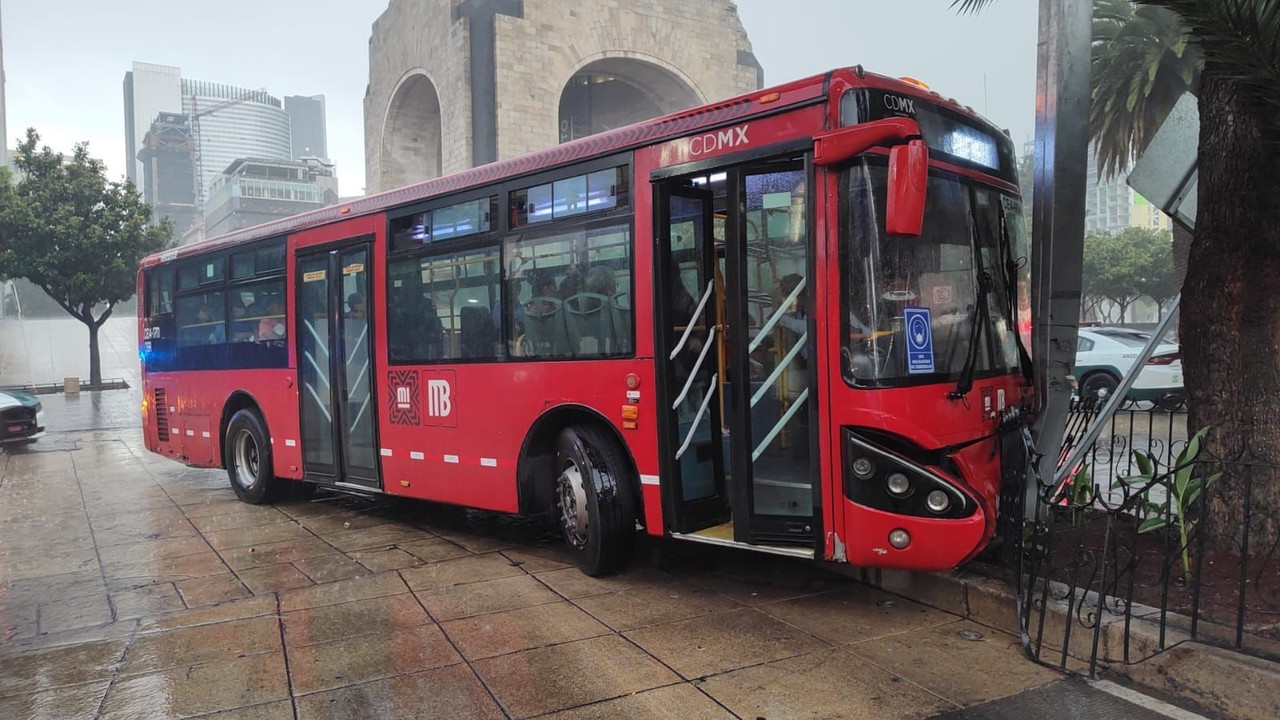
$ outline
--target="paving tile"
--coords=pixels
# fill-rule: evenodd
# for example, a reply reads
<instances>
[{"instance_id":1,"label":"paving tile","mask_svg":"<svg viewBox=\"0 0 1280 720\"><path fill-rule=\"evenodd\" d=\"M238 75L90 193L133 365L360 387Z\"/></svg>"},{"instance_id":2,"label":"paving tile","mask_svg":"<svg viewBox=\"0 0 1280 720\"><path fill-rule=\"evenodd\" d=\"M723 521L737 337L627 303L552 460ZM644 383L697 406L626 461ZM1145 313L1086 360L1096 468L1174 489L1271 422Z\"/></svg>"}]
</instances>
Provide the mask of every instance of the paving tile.
<instances>
[{"instance_id":1,"label":"paving tile","mask_svg":"<svg viewBox=\"0 0 1280 720\"><path fill-rule=\"evenodd\" d=\"M54 598L62 600L103 593L106 589L100 570L96 567L72 573L33 577L0 584L0 601L17 605L33 605L40 601Z\"/></svg>"},{"instance_id":2,"label":"paving tile","mask_svg":"<svg viewBox=\"0 0 1280 720\"><path fill-rule=\"evenodd\" d=\"M734 720L734 716L692 685L687 683L680 683L642 692L632 695L542 716L541 720L611 720L617 718L625 718L639 720Z\"/></svg>"},{"instance_id":3,"label":"paving tile","mask_svg":"<svg viewBox=\"0 0 1280 720\"><path fill-rule=\"evenodd\" d=\"M294 508L284 508L284 511L298 523L312 532L323 536L328 534L339 533L346 530L358 530L387 525L387 519L374 515L368 515L326 506L316 506L314 510L317 514L298 514Z\"/></svg>"},{"instance_id":4,"label":"paving tile","mask_svg":"<svg viewBox=\"0 0 1280 720\"><path fill-rule=\"evenodd\" d=\"M44 547L33 551L5 555L0 553L0 577L15 581L52 575L77 573L94 569L98 564L98 555L92 547L67 548L56 548Z\"/></svg>"},{"instance_id":5,"label":"paving tile","mask_svg":"<svg viewBox=\"0 0 1280 720\"><path fill-rule=\"evenodd\" d=\"M305 529L293 522L274 522L274 523L242 527L212 532L205 532L204 537L213 548L220 551L226 549L253 546L304 538L315 537Z\"/></svg>"},{"instance_id":6,"label":"paving tile","mask_svg":"<svg viewBox=\"0 0 1280 720\"><path fill-rule=\"evenodd\" d=\"M472 720L503 719L505 715L469 668L461 663L412 674L300 697L296 701L299 720L353 720L359 718L398 720L422 718L454 718Z\"/></svg>"},{"instance_id":7,"label":"paving tile","mask_svg":"<svg viewBox=\"0 0 1280 720\"><path fill-rule=\"evenodd\" d=\"M277 599L271 594L224 602L214 606L200 608L155 618L142 619L138 632L145 633L162 632L179 628L199 626L270 615L274 617L277 613Z\"/></svg>"},{"instance_id":8,"label":"paving tile","mask_svg":"<svg viewBox=\"0 0 1280 720\"><path fill-rule=\"evenodd\" d=\"M562 599L533 577L524 574L495 580L451 586L418 592L417 596L435 620L440 621L556 602Z\"/></svg>"},{"instance_id":9,"label":"paving tile","mask_svg":"<svg viewBox=\"0 0 1280 720\"><path fill-rule=\"evenodd\" d=\"M740 607L738 603L726 597L691 583L677 582L657 585L645 585L623 589L617 592L577 599L574 603L617 631L624 631L646 626L672 622Z\"/></svg>"},{"instance_id":10,"label":"paving tile","mask_svg":"<svg viewBox=\"0 0 1280 720\"><path fill-rule=\"evenodd\" d=\"M756 577L744 572L728 576L700 574L691 580L744 605L756 605L807 596L844 588L853 585L852 581L825 574L808 574L797 568L797 578L782 578Z\"/></svg>"},{"instance_id":11,"label":"paving tile","mask_svg":"<svg viewBox=\"0 0 1280 720\"><path fill-rule=\"evenodd\" d=\"M134 619L52 634L43 634L27 637L19 637L6 643L0 643L0 657L16 656L25 653L40 652L46 650L59 649L128 638L136 632L140 622Z\"/></svg>"},{"instance_id":12,"label":"paving tile","mask_svg":"<svg viewBox=\"0 0 1280 720\"><path fill-rule=\"evenodd\" d=\"M334 548L314 536L307 536L284 541L222 550L220 554L231 569L237 571L249 568L292 562L296 560L334 554L338 553Z\"/></svg>"},{"instance_id":13,"label":"paving tile","mask_svg":"<svg viewBox=\"0 0 1280 720\"><path fill-rule=\"evenodd\" d=\"M289 700L278 701L221 711L216 713L199 716L200 720L294 720L293 702Z\"/></svg>"},{"instance_id":14,"label":"paving tile","mask_svg":"<svg viewBox=\"0 0 1280 720\"><path fill-rule=\"evenodd\" d=\"M252 594L235 574L229 573L187 580L175 583L175 587L188 607L193 608L219 603L248 596Z\"/></svg>"},{"instance_id":15,"label":"paving tile","mask_svg":"<svg viewBox=\"0 0 1280 720\"><path fill-rule=\"evenodd\" d=\"M196 536L197 532L183 514L175 509L169 509L159 512L151 512L140 515L114 515L102 516L93 522L93 537L99 547L105 547L179 537Z\"/></svg>"},{"instance_id":16,"label":"paving tile","mask_svg":"<svg viewBox=\"0 0 1280 720\"><path fill-rule=\"evenodd\" d=\"M419 529L397 523L388 523L384 521L384 524L371 527L353 527L318 533L326 541L344 552L388 547L403 542L407 543L430 538L431 534Z\"/></svg>"},{"instance_id":17,"label":"paving tile","mask_svg":"<svg viewBox=\"0 0 1280 720\"><path fill-rule=\"evenodd\" d=\"M568 602L562 601L551 605L541 605L443 622L441 626L468 659L473 660L609 634L608 628Z\"/></svg>"},{"instance_id":18,"label":"paving tile","mask_svg":"<svg viewBox=\"0 0 1280 720\"><path fill-rule=\"evenodd\" d=\"M182 536L135 542L99 548L99 554L104 565L135 563L148 560L165 560L208 552L211 548L205 540L197 535Z\"/></svg>"},{"instance_id":19,"label":"paving tile","mask_svg":"<svg viewBox=\"0 0 1280 720\"><path fill-rule=\"evenodd\" d=\"M436 534L473 553L487 553L514 547L513 543L497 537L475 533L440 530Z\"/></svg>"},{"instance_id":20,"label":"paving tile","mask_svg":"<svg viewBox=\"0 0 1280 720\"><path fill-rule=\"evenodd\" d=\"M114 666L124 654L127 643L124 639L104 642L92 643L4 657L0 657L0 696L20 694L110 679ZM1 714L0 717L22 717Z\"/></svg>"},{"instance_id":21,"label":"paving tile","mask_svg":"<svg viewBox=\"0 0 1280 720\"><path fill-rule=\"evenodd\" d=\"M0 698L0 718L19 718L59 720L66 718L94 718L111 682L106 680L78 686L52 689L45 689L38 692Z\"/></svg>"},{"instance_id":22,"label":"paving tile","mask_svg":"<svg viewBox=\"0 0 1280 720\"><path fill-rule=\"evenodd\" d=\"M270 512L239 512L217 515L188 517L190 523L203 534L215 533L237 529L259 527L273 524L286 523L293 524L292 518L272 508Z\"/></svg>"},{"instance_id":23,"label":"paving tile","mask_svg":"<svg viewBox=\"0 0 1280 720\"><path fill-rule=\"evenodd\" d=\"M628 588L665 584L675 581L674 577L660 570L643 565L628 569L624 574L599 577L589 577L575 567L538 573L536 577L566 598L572 599L614 592Z\"/></svg>"},{"instance_id":24,"label":"paving tile","mask_svg":"<svg viewBox=\"0 0 1280 720\"><path fill-rule=\"evenodd\" d=\"M845 644L873 639L915 629L952 622L955 616L867 586L857 585L846 590L763 605L759 609L772 616L806 631L833 644Z\"/></svg>"},{"instance_id":25,"label":"paving tile","mask_svg":"<svg viewBox=\"0 0 1280 720\"><path fill-rule=\"evenodd\" d=\"M289 692L283 653L277 652L202 664L171 668L160 672L120 679L113 687L103 708L101 718L173 717L208 713L289 698Z\"/></svg>"},{"instance_id":26,"label":"paving tile","mask_svg":"<svg viewBox=\"0 0 1280 720\"><path fill-rule=\"evenodd\" d=\"M165 583L134 590L114 593L111 597L116 613L116 620L121 620L162 614L186 609L184 602L173 584Z\"/></svg>"},{"instance_id":27,"label":"paving tile","mask_svg":"<svg viewBox=\"0 0 1280 720\"><path fill-rule=\"evenodd\" d=\"M32 637L38 635L38 608L37 604L5 606L0 600L0 648L12 641Z\"/></svg>"},{"instance_id":28,"label":"paving tile","mask_svg":"<svg viewBox=\"0 0 1280 720\"><path fill-rule=\"evenodd\" d=\"M422 560L411 554L395 547L381 549L350 552L349 556L373 572L380 572L411 567L423 564Z\"/></svg>"},{"instance_id":29,"label":"paving tile","mask_svg":"<svg viewBox=\"0 0 1280 720\"><path fill-rule=\"evenodd\" d=\"M577 566L566 545L558 544L553 546L541 547L511 548L500 552L513 562L519 564L526 573L537 573Z\"/></svg>"},{"instance_id":30,"label":"paving tile","mask_svg":"<svg viewBox=\"0 0 1280 720\"><path fill-rule=\"evenodd\" d=\"M236 572L241 580L253 593L258 595L305 587L312 585L313 581L292 565L287 562L273 565L241 569Z\"/></svg>"},{"instance_id":31,"label":"paving tile","mask_svg":"<svg viewBox=\"0 0 1280 720\"><path fill-rule=\"evenodd\" d=\"M739 716L753 718L789 718L798 717L840 720L848 718L864 718L913 720L932 716L944 710L955 709L954 705L865 661L839 650L833 649L762 665L746 668L709 678L699 687Z\"/></svg>"},{"instance_id":32,"label":"paving tile","mask_svg":"<svg viewBox=\"0 0 1280 720\"><path fill-rule=\"evenodd\" d=\"M811 652L828 647L825 643L751 608L746 608L668 624L652 626L629 632L625 635L688 679L694 679L738 668Z\"/></svg>"},{"instance_id":33,"label":"paving tile","mask_svg":"<svg viewBox=\"0 0 1280 720\"><path fill-rule=\"evenodd\" d=\"M408 543L400 543L396 546L427 562L435 562L473 555L470 551L442 538L435 537Z\"/></svg>"},{"instance_id":34,"label":"paving tile","mask_svg":"<svg viewBox=\"0 0 1280 720\"><path fill-rule=\"evenodd\" d=\"M292 564L317 583L328 583L358 577L367 576L371 573L367 568L344 555L338 554L333 554L295 560Z\"/></svg>"},{"instance_id":35,"label":"paving tile","mask_svg":"<svg viewBox=\"0 0 1280 720\"><path fill-rule=\"evenodd\" d=\"M1027 688L1049 683L1062 677L1059 673L1025 659L1022 655L1017 637L963 620L848 646L846 650L962 706L972 705L1016 694Z\"/></svg>"},{"instance_id":36,"label":"paving tile","mask_svg":"<svg viewBox=\"0 0 1280 720\"><path fill-rule=\"evenodd\" d=\"M364 635L328 642L289 648L288 652L290 672L295 695L302 695L380 679L461 662L461 657L437 625L429 624L392 632Z\"/></svg>"},{"instance_id":37,"label":"paving tile","mask_svg":"<svg viewBox=\"0 0 1280 720\"><path fill-rule=\"evenodd\" d=\"M274 617L266 616L215 624L196 626L140 636L131 645L119 672L123 676L149 673L165 668L234 658L240 656L281 651L278 621Z\"/></svg>"},{"instance_id":38,"label":"paving tile","mask_svg":"<svg viewBox=\"0 0 1280 720\"><path fill-rule=\"evenodd\" d=\"M644 690L677 682L677 676L623 638L615 635L604 636L475 661L471 665L512 715L524 717L570 708L598 701L628 695Z\"/></svg>"},{"instance_id":39,"label":"paving tile","mask_svg":"<svg viewBox=\"0 0 1280 720\"><path fill-rule=\"evenodd\" d=\"M272 507L251 505L235 499L208 499L183 503L179 503L181 511L189 518L207 517L232 514L244 516L268 516L279 513Z\"/></svg>"},{"instance_id":40,"label":"paving tile","mask_svg":"<svg viewBox=\"0 0 1280 720\"><path fill-rule=\"evenodd\" d=\"M401 574L412 590L426 590L460 584L486 581L525 574L523 570L499 554L493 553L429 564L402 570Z\"/></svg>"},{"instance_id":41,"label":"paving tile","mask_svg":"<svg viewBox=\"0 0 1280 720\"><path fill-rule=\"evenodd\" d=\"M410 593L384 597L379 597L288 612L283 615L286 641L290 648L298 646L341 639L377 631L388 632L399 629L406 629L431 623L431 619Z\"/></svg>"},{"instance_id":42,"label":"paving tile","mask_svg":"<svg viewBox=\"0 0 1280 720\"><path fill-rule=\"evenodd\" d=\"M111 589L128 589L155 583L174 582L226 573L229 569L217 553L211 549L197 554L170 559L159 559L128 562L104 563L103 570Z\"/></svg>"},{"instance_id":43,"label":"paving tile","mask_svg":"<svg viewBox=\"0 0 1280 720\"><path fill-rule=\"evenodd\" d=\"M390 572L324 584L309 588L285 592L280 594L280 606L282 612L313 608L409 592L407 586L397 573Z\"/></svg>"},{"instance_id":44,"label":"paving tile","mask_svg":"<svg viewBox=\"0 0 1280 720\"><path fill-rule=\"evenodd\" d=\"M62 600L55 600L40 603L39 629L42 634L51 634L109 623L113 620L111 608L106 593Z\"/></svg>"}]
</instances>

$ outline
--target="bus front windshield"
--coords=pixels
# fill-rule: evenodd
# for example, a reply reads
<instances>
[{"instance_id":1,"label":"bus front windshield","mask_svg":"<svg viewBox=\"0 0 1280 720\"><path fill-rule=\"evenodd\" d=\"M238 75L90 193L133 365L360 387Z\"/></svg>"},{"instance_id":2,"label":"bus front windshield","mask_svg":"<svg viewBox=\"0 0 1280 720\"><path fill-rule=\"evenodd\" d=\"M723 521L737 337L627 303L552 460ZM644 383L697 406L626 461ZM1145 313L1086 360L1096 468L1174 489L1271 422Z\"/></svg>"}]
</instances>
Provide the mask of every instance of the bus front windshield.
<instances>
[{"instance_id":1,"label":"bus front windshield","mask_svg":"<svg viewBox=\"0 0 1280 720\"><path fill-rule=\"evenodd\" d=\"M1018 199L956 175L933 172L929 176L923 232L919 237L889 236L885 231L887 164L880 158L866 158L845 172L846 201L841 226L842 369L848 383L859 387L882 387L959 381L966 375L973 379L1014 372L1020 366L1011 288L1016 266L1026 263L1005 227L1021 220Z\"/></svg>"}]
</instances>

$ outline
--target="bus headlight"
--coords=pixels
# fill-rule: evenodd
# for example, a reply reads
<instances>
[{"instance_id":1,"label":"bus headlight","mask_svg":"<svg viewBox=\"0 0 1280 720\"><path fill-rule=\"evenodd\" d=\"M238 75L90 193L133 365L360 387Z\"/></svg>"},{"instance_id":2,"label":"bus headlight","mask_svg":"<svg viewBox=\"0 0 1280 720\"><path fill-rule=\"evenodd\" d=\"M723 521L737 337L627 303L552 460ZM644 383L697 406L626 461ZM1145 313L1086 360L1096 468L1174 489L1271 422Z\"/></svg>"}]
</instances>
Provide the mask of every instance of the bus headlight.
<instances>
[{"instance_id":1,"label":"bus headlight","mask_svg":"<svg viewBox=\"0 0 1280 720\"><path fill-rule=\"evenodd\" d=\"M893 495L901 497L909 494L912 488L909 478L904 473L896 472L888 476L886 483L888 491ZM929 497L932 498L932 492Z\"/></svg>"},{"instance_id":2,"label":"bus headlight","mask_svg":"<svg viewBox=\"0 0 1280 720\"><path fill-rule=\"evenodd\" d=\"M900 550L905 548L910 544L911 538L907 530L898 528L890 532L888 538L889 544L896 549Z\"/></svg>"},{"instance_id":3,"label":"bus headlight","mask_svg":"<svg viewBox=\"0 0 1280 720\"><path fill-rule=\"evenodd\" d=\"M949 509L951 502L949 495L943 490L933 490L926 496L926 505L930 511L939 514L946 512Z\"/></svg>"},{"instance_id":4,"label":"bus headlight","mask_svg":"<svg viewBox=\"0 0 1280 720\"><path fill-rule=\"evenodd\" d=\"M871 478L874 474L875 470L875 464L868 457L859 457L853 461L852 468L854 475L860 479L866 480Z\"/></svg>"}]
</instances>

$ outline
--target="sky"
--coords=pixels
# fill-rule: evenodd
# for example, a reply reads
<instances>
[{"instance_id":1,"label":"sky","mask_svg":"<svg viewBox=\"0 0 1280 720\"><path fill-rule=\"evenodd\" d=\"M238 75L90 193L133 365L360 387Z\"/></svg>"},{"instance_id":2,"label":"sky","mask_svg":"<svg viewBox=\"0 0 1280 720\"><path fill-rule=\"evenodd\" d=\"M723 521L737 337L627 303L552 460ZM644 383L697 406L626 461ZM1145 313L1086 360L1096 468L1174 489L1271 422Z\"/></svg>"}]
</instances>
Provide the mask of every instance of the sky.
<instances>
[{"instance_id":1,"label":"sky","mask_svg":"<svg viewBox=\"0 0 1280 720\"><path fill-rule=\"evenodd\" d=\"M363 99L368 79L368 42L372 23L387 6L387 0L224 0L190 3L167 0L0 0L9 144L34 126L49 146L68 153L76 142L88 141L91 154L105 160L111 178L122 178L125 173L123 79L134 61L180 66L184 77L266 90L275 96L324 94L327 102L328 143L344 196L362 194L364 184ZM1037 3L1026 0L1003 0L978 16L959 16L950 7L951 0L738 0L740 15L769 85L857 63L876 73L917 77L946 97L954 97L1010 131L1018 148L1033 133Z\"/></svg>"}]
</instances>

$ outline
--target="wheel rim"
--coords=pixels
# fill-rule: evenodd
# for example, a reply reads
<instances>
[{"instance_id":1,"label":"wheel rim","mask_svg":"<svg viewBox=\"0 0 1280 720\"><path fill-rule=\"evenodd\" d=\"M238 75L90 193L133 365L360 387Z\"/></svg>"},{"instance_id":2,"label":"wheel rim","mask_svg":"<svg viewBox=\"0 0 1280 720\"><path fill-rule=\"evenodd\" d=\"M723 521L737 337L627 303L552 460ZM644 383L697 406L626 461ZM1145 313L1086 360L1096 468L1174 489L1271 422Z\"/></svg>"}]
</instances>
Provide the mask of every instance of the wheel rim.
<instances>
[{"instance_id":1,"label":"wheel rim","mask_svg":"<svg viewBox=\"0 0 1280 720\"><path fill-rule=\"evenodd\" d=\"M586 544L589 522L589 513L582 471L573 460L567 459L557 482L562 530L570 544L580 548Z\"/></svg>"},{"instance_id":2,"label":"wheel rim","mask_svg":"<svg viewBox=\"0 0 1280 720\"><path fill-rule=\"evenodd\" d=\"M1113 389L1111 383L1103 379L1095 379L1090 380L1086 385L1086 394L1090 397L1098 401L1105 401L1112 393Z\"/></svg>"},{"instance_id":3,"label":"wheel rim","mask_svg":"<svg viewBox=\"0 0 1280 720\"><path fill-rule=\"evenodd\" d=\"M237 433L234 444L235 479L240 486L247 489L253 486L257 482L259 467L259 450L255 439L250 431L242 429Z\"/></svg>"}]
</instances>

